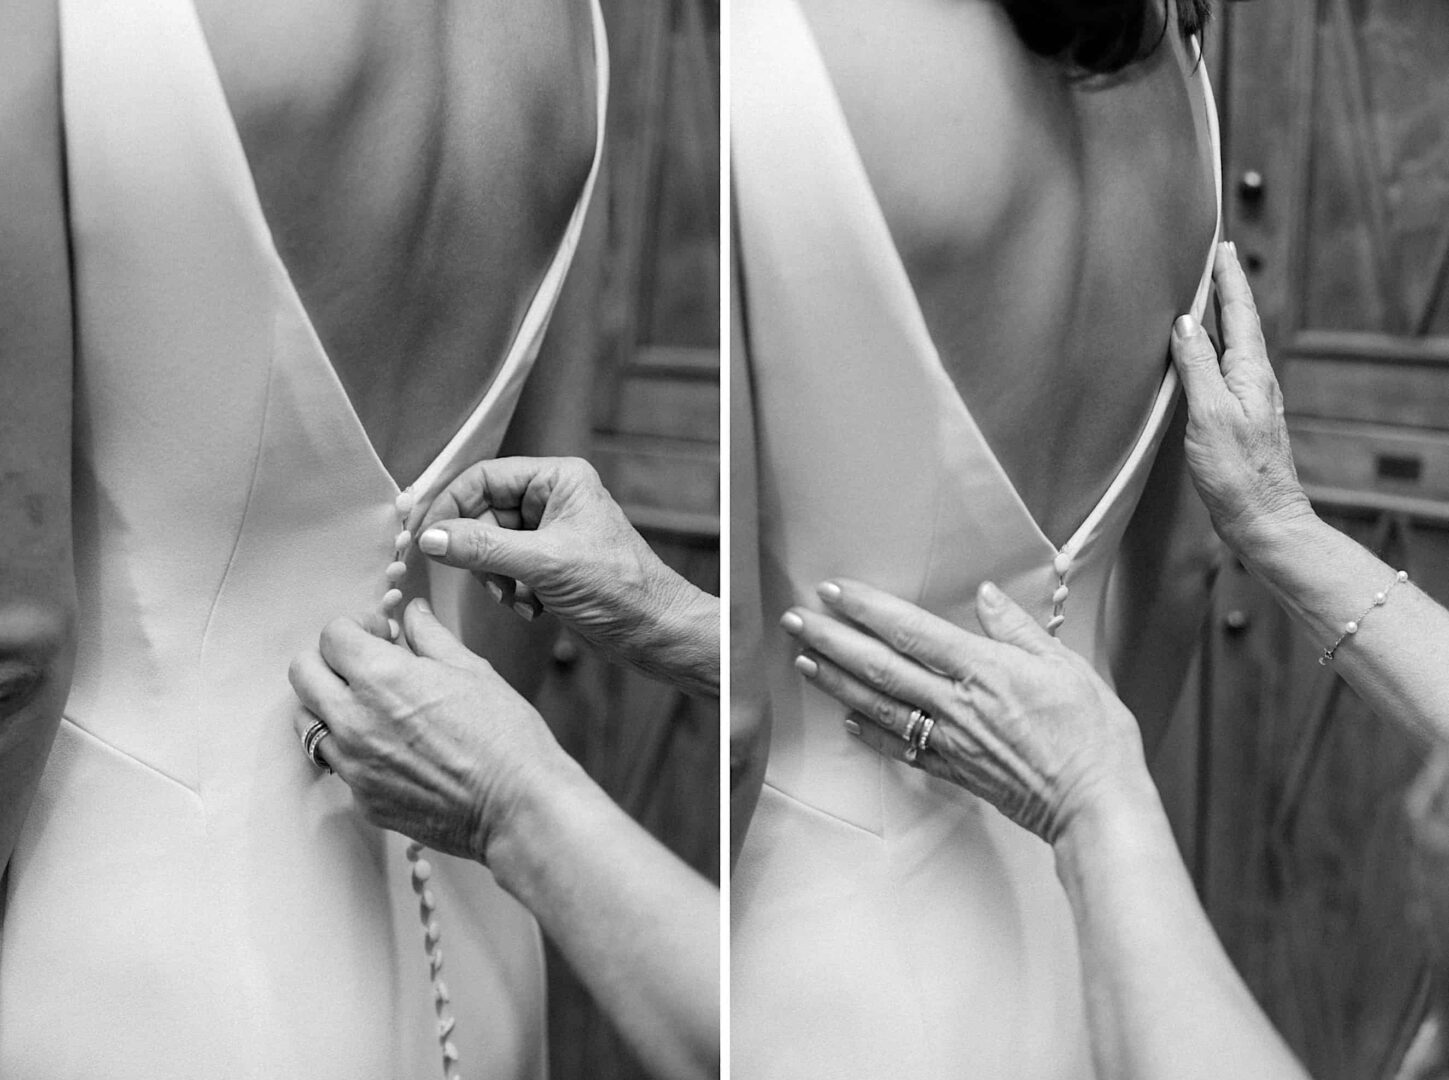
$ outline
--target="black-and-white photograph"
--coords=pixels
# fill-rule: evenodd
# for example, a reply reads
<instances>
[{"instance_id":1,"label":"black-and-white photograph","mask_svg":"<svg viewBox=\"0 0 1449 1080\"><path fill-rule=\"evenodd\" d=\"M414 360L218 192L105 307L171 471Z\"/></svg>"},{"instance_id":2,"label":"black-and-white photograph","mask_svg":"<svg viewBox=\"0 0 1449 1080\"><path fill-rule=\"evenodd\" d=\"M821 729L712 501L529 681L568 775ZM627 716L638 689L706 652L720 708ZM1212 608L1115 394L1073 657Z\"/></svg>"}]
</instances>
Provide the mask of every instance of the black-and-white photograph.
<instances>
[{"instance_id":1,"label":"black-and-white photograph","mask_svg":"<svg viewBox=\"0 0 1449 1080\"><path fill-rule=\"evenodd\" d=\"M662 0L0 0L0 1080L1222 1080L1449 1080L1449 193L1449 6L1441 0Z\"/></svg>"},{"instance_id":2,"label":"black-and-white photograph","mask_svg":"<svg viewBox=\"0 0 1449 1080\"><path fill-rule=\"evenodd\" d=\"M983 0L731 0L731 705L730 1068L739 1080L1296 1078L1401 1080L1449 1075L1444 1023L1449 877L1449 615L1449 443L1449 8L1433 0Z\"/></svg>"},{"instance_id":3,"label":"black-and-white photograph","mask_svg":"<svg viewBox=\"0 0 1449 1080\"><path fill-rule=\"evenodd\" d=\"M353 0L15 0L0 6L0 507L0 1077L19 1079L712 1077L720 1074L720 11L712 1L498 0L392 5Z\"/></svg>"}]
</instances>

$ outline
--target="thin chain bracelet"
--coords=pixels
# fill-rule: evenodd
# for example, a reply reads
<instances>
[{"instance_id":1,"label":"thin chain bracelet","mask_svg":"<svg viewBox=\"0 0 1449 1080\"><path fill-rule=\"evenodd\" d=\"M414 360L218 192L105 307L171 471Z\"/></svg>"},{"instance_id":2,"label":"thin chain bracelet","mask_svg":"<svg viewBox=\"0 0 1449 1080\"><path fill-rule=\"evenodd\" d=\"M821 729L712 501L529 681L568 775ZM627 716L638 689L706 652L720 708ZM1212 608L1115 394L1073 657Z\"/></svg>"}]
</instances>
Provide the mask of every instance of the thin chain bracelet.
<instances>
[{"instance_id":1,"label":"thin chain bracelet","mask_svg":"<svg viewBox=\"0 0 1449 1080\"><path fill-rule=\"evenodd\" d=\"M1325 649L1318 662L1322 667L1334 659L1336 651L1346 638L1357 633L1362 622L1373 609L1384 605L1387 601L1388 594L1397 585L1408 581L1408 572L1400 569L1386 589L1375 594L1371 605L1360 614L1357 619L1345 623L1342 632L1329 648Z\"/></svg>"}]
</instances>

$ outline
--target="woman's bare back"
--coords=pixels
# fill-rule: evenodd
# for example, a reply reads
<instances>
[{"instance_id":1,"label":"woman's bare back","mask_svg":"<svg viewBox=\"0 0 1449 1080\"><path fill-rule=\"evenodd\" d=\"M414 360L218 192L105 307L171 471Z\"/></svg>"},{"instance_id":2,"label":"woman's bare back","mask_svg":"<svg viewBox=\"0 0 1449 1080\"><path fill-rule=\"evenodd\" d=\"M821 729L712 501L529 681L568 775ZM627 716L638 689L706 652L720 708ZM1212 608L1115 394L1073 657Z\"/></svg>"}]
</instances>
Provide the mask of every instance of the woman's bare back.
<instances>
[{"instance_id":1,"label":"woman's bare back","mask_svg":"<svg viewBox=\"0 0 1449 1080\"><path fill-rule=\"evenodd\" d=\"M1127 455L1167 368L1167 337L1174 317L1191 306L1217 218L1206 103L1191 70L1195 60L1173 24L1152 56L1111 82L1073 80L1060 66L1026 51L1000 6L990 0L900 0L884 6L861 0L803 0L807 16L941 360L1010 478L1049 538L1061 543L1090 511Z\"/></svg>"},{"instance_id":2,"label":"woman's bare back","mask_svg":"<svg viewBox=\"0 0 1449 1080\"><path fill-rule=\"evenodd\" d=\"M195 0L280 255L378 455L401 484L414 480L471 411L503 357L580 197L594 153L596 77L591 12L588 0L492 0L391 5L374 0L264 0L259 4Z\"/></svg>"}]
</instances>

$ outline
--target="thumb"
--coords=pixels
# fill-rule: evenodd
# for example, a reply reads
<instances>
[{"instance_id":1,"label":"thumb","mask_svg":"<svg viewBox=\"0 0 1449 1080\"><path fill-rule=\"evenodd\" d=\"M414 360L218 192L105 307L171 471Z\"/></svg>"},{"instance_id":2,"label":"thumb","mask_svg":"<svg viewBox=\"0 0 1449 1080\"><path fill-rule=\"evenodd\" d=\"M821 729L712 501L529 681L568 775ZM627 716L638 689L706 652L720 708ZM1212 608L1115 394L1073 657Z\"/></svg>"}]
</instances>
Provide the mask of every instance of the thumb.
<instances>
[{"instance_id":1,"label":"thumb","mask_svg":"<svg viewBox=\"0 0 1449 1080\"><path fill-rule=\"evenodd\" d=\"M987 636L996 641L1019 647L1029 652L1039 654L1055 648L1055 640L1023 609L991 582L984 582L978 590L976 604L978 618Z\"/></svg>"},{"instance_id":2,"label":"thumb","mask_svg":"<svg viewBox=\"0 0 1449 1080\"><path fill-rule=\"evenodd\" d=\"M419 548L427 555L444 564L469 570L476 574L492 573L531 583L537 576L541 554L537 535L535 531L511 529L489 520L456 519L436 523L423 532L418 541Z\"/></svg>"},{"instance_id":3,"label":"thumb","mask_svg":"<svg viewBox=\"0 0 1449 1080\"><path fill-rule=\"evenodd\" d=\"M1172 358L1187 397L1190 414L1198 414L1220 397L1229 393L1220 368L1217 353L1209 337L1199 321L1190 315L1182 315L1174 324L1171 336L1171 350Z\"/></svg>"},{"instance_id":4,"label":"thumb","mask_svg":"<svg viewBox=\"0 0 1449 1080\"><path fill-rule=\"evenodd\" d=\"M475 656L438 619L427 601L420 598L410 603L404 612L403 623L408 644L416 655L446 663L455 664L464 659L475 660Z\"/></svg>"}]
</instances>

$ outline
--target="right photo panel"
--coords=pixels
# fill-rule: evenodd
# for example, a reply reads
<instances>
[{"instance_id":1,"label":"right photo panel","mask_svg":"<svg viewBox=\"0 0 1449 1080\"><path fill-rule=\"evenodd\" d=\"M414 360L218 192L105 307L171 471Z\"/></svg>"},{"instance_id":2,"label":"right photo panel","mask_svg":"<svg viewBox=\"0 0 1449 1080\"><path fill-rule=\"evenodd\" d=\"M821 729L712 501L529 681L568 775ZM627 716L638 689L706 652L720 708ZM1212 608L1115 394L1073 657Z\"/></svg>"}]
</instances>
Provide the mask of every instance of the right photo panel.
<instances>
[{"instance_id":1,"label":"right photo panel","mask_svg":"<svg viewBox=\"0 0 1449 1080\"><path fill-rule=\"evenodd\" d=\"M1449 164L1449 8L1436 0L888 0L729 0L730 280L730 1074L738 1080L1286 1078L1416 1080L1449 1076L1449 611Z\"/></svg>"}]
</instances>

